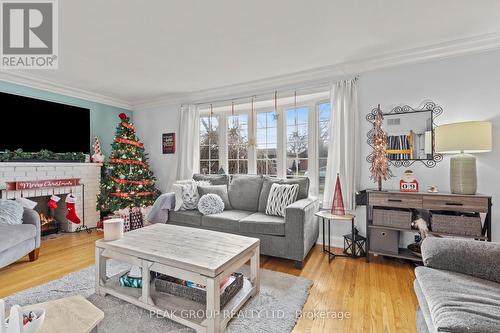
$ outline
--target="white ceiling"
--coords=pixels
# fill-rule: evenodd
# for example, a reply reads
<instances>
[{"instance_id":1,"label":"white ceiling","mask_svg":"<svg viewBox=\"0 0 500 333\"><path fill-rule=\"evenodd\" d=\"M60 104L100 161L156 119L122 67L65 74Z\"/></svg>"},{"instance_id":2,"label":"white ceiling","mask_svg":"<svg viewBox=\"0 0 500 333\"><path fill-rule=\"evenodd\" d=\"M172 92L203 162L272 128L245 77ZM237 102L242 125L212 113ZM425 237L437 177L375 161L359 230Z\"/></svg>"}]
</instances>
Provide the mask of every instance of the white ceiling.
<instances>
[{"instance_id":1,"label":"white ceiling","mask_svg":"<svg viewBox=\"0 0 500 333\"><path fill-rule=\"evenodd\" d=\"M59 84L100 94L131 103L153 99L166 95L198 91L323 67L438 43L471 37L500 31L500 1L496 0L318 0L314 1L298 0L142 0L59 0L60 57L58 70L33 70L28 75Z\"/></svg>"}]
</instances>

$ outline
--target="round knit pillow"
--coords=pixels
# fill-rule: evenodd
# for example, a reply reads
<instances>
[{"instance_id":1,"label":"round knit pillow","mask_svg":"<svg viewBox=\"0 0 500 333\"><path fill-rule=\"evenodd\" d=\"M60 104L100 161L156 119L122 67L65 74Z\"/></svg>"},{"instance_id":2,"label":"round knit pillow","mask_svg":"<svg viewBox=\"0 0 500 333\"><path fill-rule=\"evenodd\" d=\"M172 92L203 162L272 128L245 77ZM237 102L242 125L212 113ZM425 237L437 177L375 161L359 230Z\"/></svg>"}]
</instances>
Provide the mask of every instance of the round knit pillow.
<instances>
[{"instance_id":1,"label":"round knit pillow","mask_svg":"<svg viewBox=\"0 0 500 333\"><path fill-rule=\"evenodd\" d=\"M198 203L198 211L204 215L209 215L213 214L222 213L224 210L224 203L220 196L216 194L211 193L203 195L199 200Z\"/></svg>"}]
</instances>

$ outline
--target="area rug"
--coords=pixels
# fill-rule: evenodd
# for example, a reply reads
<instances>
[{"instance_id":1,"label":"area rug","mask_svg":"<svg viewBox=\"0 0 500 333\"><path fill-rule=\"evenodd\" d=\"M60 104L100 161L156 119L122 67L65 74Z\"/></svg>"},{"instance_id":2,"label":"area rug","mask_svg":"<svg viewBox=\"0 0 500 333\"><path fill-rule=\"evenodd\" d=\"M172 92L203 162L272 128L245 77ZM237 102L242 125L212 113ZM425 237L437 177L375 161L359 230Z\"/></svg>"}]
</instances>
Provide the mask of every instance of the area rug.
<instances>
[{"instance_id":1,"label":"area rug","mask_svg":"<svg viewBox=\"0 0 500 333\"><path fill-rule=\"evenodd\" d=\"M110 295L104 297L94 294L95 270L92 266L43 285L20 292L5 299L8 307L15 304L27 305L79 294L85 297L105 313L105 317L98 327L100 333L131 332L143 333L160 332L191 333L193 330L163 317L151 316L148 311L118 299ZM297 319L297 313L303 308L313 282L307 279L287 274L261 269L261 288L258 296L250 299L236 316L230 322L225 332L233 333L248 332L291 332ZM110 260L108 264L108 274L113 275L130 267L126 264ZM241 271L247 274L248 268L244 266Z\"/></svg>"}]
</instances>

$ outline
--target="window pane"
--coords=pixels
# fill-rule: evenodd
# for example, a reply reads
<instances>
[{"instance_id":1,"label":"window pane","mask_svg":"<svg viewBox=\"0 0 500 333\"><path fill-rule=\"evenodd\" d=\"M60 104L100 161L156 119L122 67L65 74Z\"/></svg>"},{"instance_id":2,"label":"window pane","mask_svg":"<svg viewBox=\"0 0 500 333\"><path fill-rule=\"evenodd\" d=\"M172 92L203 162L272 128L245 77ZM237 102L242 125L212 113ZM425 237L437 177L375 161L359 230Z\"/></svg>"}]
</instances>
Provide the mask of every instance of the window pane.
<instances>
[{"instance_id":1,"label":"window pane","mask_svg":"<svg viewBox=\"0 0 500 333\"><path fill-rule=\"evenodd\" d=\"M227 133L228 155L228 170L229 174L246 173L248 172L248 161L247 163L248 155L248 114L242 114L240 115L231 115L227 117L228 123Z\"/></svg>"},{"instance_id":2,"label":"window pane","mask_svg":"<svg viewBox=\"0 0 500 333\"><path fill-rule=\"evenodd\" d=\"M322 196L324 192L327 167L328 148L330 143L330 134L329 132L331 113L330 103L320 103L318 106L318 135L317 139L318 145L318 173L317 177L318 181L318 191L320 196Z\"/></svg>"},{"instance_id":3,"label":"window pane","mask_svg":"<svg viewBox=\"0 0 500 333\"><path fill-rule=\"evenodd\" d=\"M239 147L239 157L237 158L242 159L248 159L248 147L243 145Z\"/></svg>"},{"instance_id":4,"label":"window pane","mask_svg":"<svg viewBox=\"0 0 500 333\"><path fill-rule=\"evenodd\" d=\"M276 159L277 157L277 149L271 145L268 145L267 152L267 158L270 159Z\"/></svg>"},{"instance_id":5,"label":"window pane","mask_svg":"<svg viewBox=\"0 0 500 333\"><path fill-rule=\"evenodd\" d=\"M265 145L266 141L266 129L257 129L257 137L256 139L257 145Z\"/></svg>"},{"instance_id":6,"label":"window pane","mask_svg":"<svg viewBox=\"0 0 500 333\"><path fill-rule=\"evenodd\" d=\"M237 152L238 154L238 150L237 146L231 145L229 145L228 148L228 158L231 159L237 159L238 157Z\"/></svg>"},{"instance_id":7,"label":"window pane","mask_svg":"<svg viewBox=\"0 0 500 333\"><path fill-rule=\"evenodd\" d=\"M256 128L263 128L267 127L266 123L267 113L257 113L257 117L256 115L257 121Z\"/></svg>"},{"instance_id":8,"label":"window pane","mask_svg":"<svg viewBox=\"0 0 500 333\"><path fill-rule=\"evenodd\" d=\"M257 174L266 174L266 161L264 160L257 160Z\"/></svg>"},{"instance_id":9,"label":"window pane","mask_svg":"<svg viewBox=\"0 0 500 333\"><path fill-rule=\"evenodd\" d=\"M308 170L308 160L306 159L299 159L298 162L298 168L297 172L298 176L304 176Z\"/></svg>"},{"instance_id":10,"label":"window pane","mask_svg":"<svg viewBox=\"0 0 500 333\"><path fill-rule=\"evenodd\" d=\"M208 174L209 172L209 162L207 161L201 161L200 164L200 172L203 174Z\"/></svg>"},{"instance_id":11,"label":"window pane","mask_svg":"<svg viewBox=\"0 0 500 333\"><path fill-rule=\"evenodd\" d=\"M276 112L268 112L267 115L267 126L265 127L269 127L272 128L277 127L277 123L278 117Z\"/></svg>"},{"instance_id":12,"label":"window pane","mask_svg":"<svg viewBox=\"0 0 500 333\"><path fill-rule=\"evenodd\" d=\"M238 162L235 160L229 160L228 163L228 173L231 174L236 174L238 170Z\"/></svg>"},{"instance_id":13,"label":"window pane","mask_svg":"<svg viewBox=\"0 0 500 333\"><path fill-rule=\"evenodd\" d=\"M286 115L287 122L287 126L295 126L296 124L296 115L297 113L295 109L288 109Z\"/></svg>"},{"instance_id":14,"label":"window pane","mask_svg":"<svg viewBox=\"0 0 500 333\"><path fill-rule=\"evenodd\" d=\"M210 159L218 159L219 157L219 149L218 145L212 145L210 148Z\"/></svg>"},{"instance_id":15,"label":"window pane","mask_svg":"<svg viewBox=\"0 0 500 333\"><path fill-rule=\"evenodd\" d=\"M240 160L239 165L239 173L242 174L247 174L248 172L248 161L246 160Z\"/></svg>"},{"instance_id":16,"label":"window pane","mask_svg":"<svg viewBox=\"0 0 500 333\"><path fill-rule=\"evenodd\" d=\"M319 192L320 194L324 193L325 182L326 176L327 164L327 160L325 159L320 159L319 162L319 170L318 174L319 180Z\"/></svg>"},{"instance_id":17,"label":"window pane","mask_svg":"<svg viewBox=\"0 0 500 333\"><path fill-rule=\"evenodd\" d=\"M256 149L257 153L257 159L263 159L267 158L267 150L266 148L262 148L259 147Z\"/></svg>"},{"instance_id":18,"label":"window pane","mask_svg":"<svg viewBox=\"0 0 500 333\"><path fill-rule=\"evenodd\" d=\"M272 144L276 145L277 141L277 128L270 128L268 129L267 130L267 141L268 145L271 144Z\"/></svg>"},{"instance_id":19,"label":"window pane","mask_svg":"<svg viewBox=\"0 0 500 333\"><path fill-rule=\"evenodd\" d=\"M209 157L209 146L200 146L200 159L208 159Z\"/></svg>"},{"instance_id":20,"label":"window pane","mask_svg":"<svg viewBox=\"0 0 500 333\"><path fill-rule=\"evenodd\" d=\"M320 139L318 143L318 155L320 158L324 158L328 157L328 140L322 140Z\"/></svg>"},{"instance_id":21,"label":"window pane","mask_svg":"<svg viewBox=\"0 0 500 333\"><path fill-rule=\"evenodd\" d=\"M270 175L277 175L277 160L275 159L270 159L272 160L268 160L267 167L267 174Z\"/></svg>"},{"instance_id":22,"label":"window pane","mask_svg":"<svg viewBox=\"0 0 500 333\"><path fill-rule=\"evenodd\" d=\"M210 162L210 173L212 174L216 174L218 172L219 168L219 162L217 161L212 161L214 162Z\"/></svg>"},{"instance_id":23,"label":"window pane","mask_svg":"<svg viewBox=\"0 0 500 333\"><path fill-rule=\"evenodd\" d=\"M319 104L319 118L318 116L319 121L329 121L330 119L330 103L323 103Z\"/></svg>"},{"instance_id":24,"label":"window pane","mask_svg":"<svg viewBox=\"0 0 500 333\"><path fill-rule=\"evenodd\" d=\"M256 132L257 136L256 140L257 142L256 153L257 159L257 174L268 174L273 170L274 175L277 172L276 163L270 160L272 158L276 158L277 150L277 121L278 117L276 112L259 112L257 115L257 128Z\"/></svg>"},{"instance_id":25,"label":"window pane","mask_svg":"<svg viewBox=\"0 0 500 333\"><path fill-rule=\"evenodd\" d=\"M297 124L306 124L307 126L308 120L308 114L309 110L307 107L297 108Z\"/></svg>"},{"instance_id":26,"label":"window pane","mask_svg":"<svg viewBox=\"0 0 500 333\"><path fill-rule=\"evenodd\" d=\"M219 141L218 134L218 121L217 117L203 116L205 117L200 117L200 131L199 135L200 141L200 172L205 174L212 173L216 173L218 170L219 163L218 165L219 152L218 141Z\"/></svg>"}]
</instances>

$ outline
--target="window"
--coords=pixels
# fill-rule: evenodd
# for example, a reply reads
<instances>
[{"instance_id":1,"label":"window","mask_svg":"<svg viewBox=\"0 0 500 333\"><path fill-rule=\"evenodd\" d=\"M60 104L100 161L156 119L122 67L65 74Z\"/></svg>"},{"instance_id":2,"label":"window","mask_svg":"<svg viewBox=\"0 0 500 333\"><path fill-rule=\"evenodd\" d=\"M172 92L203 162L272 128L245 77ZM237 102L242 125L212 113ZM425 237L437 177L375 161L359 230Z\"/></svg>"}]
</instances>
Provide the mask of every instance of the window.
<instances>
[{"instance_id":1,"label":"window","mask_svg":"<svg viewBox=\"0 0 500 333\"><path fill-rule=\"evenodd\" d=\"M311 195L322 196L325 184L328 150L331 138L329 134L330 116L329 90L299 95L284 95L277 99L243 99L236 104L232 102L221 102L214 108L208 104L200 108L200 172L215 175L222 167L227 174L257 174L290 178L304 176L309 177L311 184Z\"/></svg>"},{"instance_id":2,"label":"window","mask_svg":"<svg viewBox=\"0 0 500 333\"><path fill-rule=\"evenodd\" d=\"M227 117L227 136L228 158L228 174L247 174L248 172L248 114L242 114L240 115L232 115Z\"/></svg>"},{"instance_id":3,"label":"window","mask_svg":"<svg viewBox=\"0 0 500 333\"><path fill-rule=\"evenodd\" d=\"M325 181L327 165L328 151L330 137L329 133L330 119L330 103L327 102L318 104L317 110L318 114L317 118L318 120L317 134L318 140L317 148L318 154L318 160L317 164L318 168L318 191L321 196L324 193Z\"/></svg>"},{"instance_id":4,"label":"window","mask_svg":"<svg viewBox=\"0 0 500 333\"><path fill-rule=\"evenodd\" d=\"M286 109L286 171L287 177L291 177L304 176L308 169L308 125L309 111L308 107L299 107L299 108Z\"/></svg>"},{"instance_id":5,"label":"window","mask_svg":"<svg viewBox=\"0 0 500 333\"><path fill-rule=\"evenodd\" d=\"M273 112L258 112L256 116L256 148L257 174L262 174L276 176L278 173L277 161L278 143L277 136L278 128L278 117L276 112L272 111Z\"/></svg>"},{"instance_id":6,"label":"window","mask_svg":"<svg viewBox=\"0 0 500 333\"><path fill-rule=\"evenodd\" d=\"M219 122L217 116L204 116L200 118L200 172L204 174L216 174L219 169Z\"/></svg>"}]
</instances>

